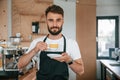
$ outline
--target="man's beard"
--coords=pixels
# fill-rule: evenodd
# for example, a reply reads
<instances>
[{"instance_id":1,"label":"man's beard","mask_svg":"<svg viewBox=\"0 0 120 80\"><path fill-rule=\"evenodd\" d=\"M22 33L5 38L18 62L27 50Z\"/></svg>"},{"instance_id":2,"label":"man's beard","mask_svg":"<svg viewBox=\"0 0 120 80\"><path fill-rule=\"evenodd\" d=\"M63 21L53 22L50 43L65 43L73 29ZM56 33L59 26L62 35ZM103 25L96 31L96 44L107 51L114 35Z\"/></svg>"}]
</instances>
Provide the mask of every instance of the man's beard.
<instances>
[{"instance_id":1,"label":"man's beard","mask_svg":"<svg viewBox=\"0 0 120 80\"><path fill-rule=\"evenodd\" d=\"M60 28L55 26L54 26L50 28L49 27L48 25L48 30L50 34L55 35L59 35L57 34L61 33L62 29L62 25ZM53 30L55 31L50 30L54 28L57 28L58 30L59 31Z\"/></svg>"}]
</instances>

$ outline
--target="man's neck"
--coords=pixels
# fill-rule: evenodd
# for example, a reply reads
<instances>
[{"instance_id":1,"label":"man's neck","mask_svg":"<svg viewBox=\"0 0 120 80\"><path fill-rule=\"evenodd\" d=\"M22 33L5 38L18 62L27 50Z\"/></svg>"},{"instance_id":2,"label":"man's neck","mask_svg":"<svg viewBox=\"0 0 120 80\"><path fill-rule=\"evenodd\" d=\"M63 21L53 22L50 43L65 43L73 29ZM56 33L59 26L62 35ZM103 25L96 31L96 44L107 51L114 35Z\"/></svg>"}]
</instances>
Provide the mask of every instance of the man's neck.
<instances>
[{"instance_id":1,"label":"man's neck","mask_svg":"<svg viewBox=\"0 0 120 80\"><path fill-rule=\"evenodd\" d=\"M53 39L53 40L60 39L62 36L62 34L54 35L49 34L48 38Z\"/></svg>"}]
</instances>

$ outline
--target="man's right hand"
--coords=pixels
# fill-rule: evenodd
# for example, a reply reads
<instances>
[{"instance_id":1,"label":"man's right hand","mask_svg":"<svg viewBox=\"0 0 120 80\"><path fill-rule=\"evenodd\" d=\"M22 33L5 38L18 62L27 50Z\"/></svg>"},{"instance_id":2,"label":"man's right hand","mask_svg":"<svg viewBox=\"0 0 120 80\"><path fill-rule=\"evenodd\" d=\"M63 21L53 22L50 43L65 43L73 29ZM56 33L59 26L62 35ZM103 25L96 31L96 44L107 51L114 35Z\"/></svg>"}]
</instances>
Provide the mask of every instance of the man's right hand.
<instances>
[{"instance_id":1,"label":"man's right hand","mask_svg":"<svg viewBox=\"0 0 120 80\"><path fill-rule=\"evenodd\" d=\"M34 50L37 54L38 51L42 51L47 50L47 43L41 41L37 43L34 49Z\"/></svg>"}]
</instances>

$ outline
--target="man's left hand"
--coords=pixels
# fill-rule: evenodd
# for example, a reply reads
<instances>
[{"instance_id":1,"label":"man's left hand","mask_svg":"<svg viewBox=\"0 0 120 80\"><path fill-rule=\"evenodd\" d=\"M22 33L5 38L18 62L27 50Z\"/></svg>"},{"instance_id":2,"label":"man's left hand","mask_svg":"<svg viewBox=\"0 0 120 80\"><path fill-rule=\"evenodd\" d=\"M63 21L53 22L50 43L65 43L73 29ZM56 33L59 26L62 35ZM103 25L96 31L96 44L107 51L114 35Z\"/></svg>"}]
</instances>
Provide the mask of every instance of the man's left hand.
<instances>
[{"instance_id":1,"label":"man's left hand","mask_svg":"<svg viewBox=\"0 0 120 80\"><path fill-rule=\"evenodd\" d=\"M72 60L71 56L69 55L65 52L61 54L63 56L59 57L52 58L54 59L61 62L66 62L67 63Z\"/></svg>"}]
</instances>

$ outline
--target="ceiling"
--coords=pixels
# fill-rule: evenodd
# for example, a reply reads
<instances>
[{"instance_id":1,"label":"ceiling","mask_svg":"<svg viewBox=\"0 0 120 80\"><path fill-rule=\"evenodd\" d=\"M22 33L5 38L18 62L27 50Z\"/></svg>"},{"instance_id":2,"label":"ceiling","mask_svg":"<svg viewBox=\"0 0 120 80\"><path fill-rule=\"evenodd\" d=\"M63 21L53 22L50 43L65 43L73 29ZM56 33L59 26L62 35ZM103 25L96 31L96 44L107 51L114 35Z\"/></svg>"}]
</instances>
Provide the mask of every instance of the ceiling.
<instances>
[{"instance_id":1,"label":"ceiling","mask_svg":"<svg viewBox=\"0 0 120 80\"><path fill-rule=\"evenodd\" d=\"M45 9L50 5L53 4L53 0L12 0L12 10L13 10L20 14L29 15L39 15L44 14Z\"/></svg>"}]
</instances>

